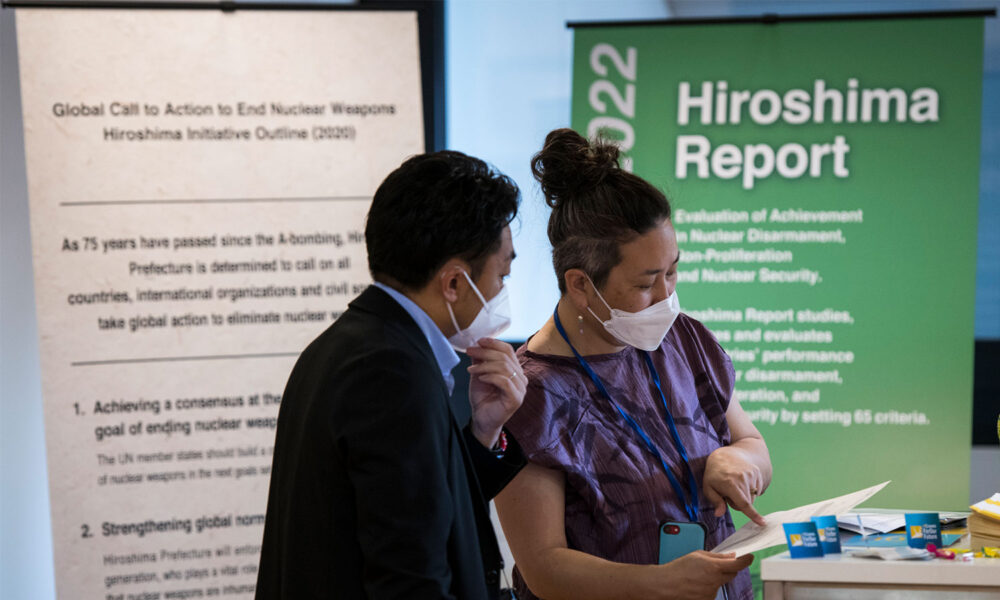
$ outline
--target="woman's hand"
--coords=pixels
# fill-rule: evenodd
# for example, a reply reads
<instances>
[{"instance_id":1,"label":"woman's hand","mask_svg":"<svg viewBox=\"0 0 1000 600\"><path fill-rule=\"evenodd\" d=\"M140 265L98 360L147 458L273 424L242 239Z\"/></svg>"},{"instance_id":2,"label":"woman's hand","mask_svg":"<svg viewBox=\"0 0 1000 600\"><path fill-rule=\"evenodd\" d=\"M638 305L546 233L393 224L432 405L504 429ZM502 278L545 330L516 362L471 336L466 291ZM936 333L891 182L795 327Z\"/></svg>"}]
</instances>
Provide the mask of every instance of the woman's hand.
<instances>
[{"instance_id":1,"label":"woman's hand","mask_svg":"<svg viewBox=\"0 0 1000 600\"><path fill-rule=\"evenodd\" d=\"M748 567L753 561L753 555L737 556L733 553L721 554L699 550L680 557L666 564L653 567L653 578L650 582L659 589L648 597L675 600L713 600L719 588L730 581L742 570Z\"/></svg>"},{"instance_id":2,"label":"woman's hand","mask_svg":"<svg viewBox=\"0 0 1000 600\"><path fill-rule=\"evenodd\" d=\"M719 587L730 581L753 561L752 555L739 556L696 551L663 565L615 563L567 547L565 520L565 473L530 463L495 498L501 523L515 560L525 581L537 596L554 600L713 600Z\"/></svg>"},{"instance_id":3,"label":"woman's hand","mask_svg":"<svg viewBox=\"0 0 1000 600\"><path fill-rule=\"evenodd\" d=\"M765 520L753 507L754 499L761 494L768 483L760 469L756 464L751 453L737 445L731 445L718 448L709 455L704 472L703 492L707 500L715 506L715 516L720 517L726 513L727 504L747 515L751 520L759 525L765 525Z\"/></svg>"}]
</instances>

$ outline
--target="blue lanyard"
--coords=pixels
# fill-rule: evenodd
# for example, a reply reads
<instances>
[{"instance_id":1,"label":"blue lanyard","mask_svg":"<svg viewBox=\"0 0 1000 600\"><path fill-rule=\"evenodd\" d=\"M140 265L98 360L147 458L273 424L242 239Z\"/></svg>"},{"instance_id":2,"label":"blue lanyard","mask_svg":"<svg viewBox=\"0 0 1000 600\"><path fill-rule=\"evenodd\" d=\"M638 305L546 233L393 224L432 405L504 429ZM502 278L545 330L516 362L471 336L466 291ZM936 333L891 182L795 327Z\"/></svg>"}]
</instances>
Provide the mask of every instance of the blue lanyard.
<instances>
[{"instance_id":1,"label":"blue lanyard","mask_svg":"<svg viewBox=\"0 0 1000 600\"><path fill-rule=\"evenodd\" d=\"M650 438L632 417L625 412L613 399L600 379L587 362L572 345L562 325L557 308L554 312L554 320L557 330L566 342L582 367L599 390L643 441L648 451L656 457L664 470L675 493L683 500L686 513L692 522L698 521L699 512L698 505L698 492L696 480L690 465L686 450L681 440L663 393L659 376L647 351L641 351L652 379L656 387L665 410L666 420L673 440L683 461L688 477L688 486L690 493L690 503L680 483Z\"/></svg>"}]
</instances>

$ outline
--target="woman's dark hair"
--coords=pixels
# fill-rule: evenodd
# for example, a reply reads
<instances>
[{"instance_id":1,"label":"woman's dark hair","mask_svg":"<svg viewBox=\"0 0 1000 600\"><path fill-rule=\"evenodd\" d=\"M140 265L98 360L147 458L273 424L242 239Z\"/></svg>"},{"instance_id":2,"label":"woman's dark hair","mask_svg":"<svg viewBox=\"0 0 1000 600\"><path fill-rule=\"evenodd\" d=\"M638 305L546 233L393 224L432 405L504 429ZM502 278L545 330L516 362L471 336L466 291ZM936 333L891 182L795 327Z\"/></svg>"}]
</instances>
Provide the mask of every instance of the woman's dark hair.
<instances>
[{"instance_id":1,"label":"woman's dark hair","mask_svg":"<svg viewBox=\"0 0 1000 600\"><path fill-rule=\"evenodd\" d=\"M603 288L611 269L621 262L620 246L651 230L671 215L670 204L664 194L643 179L621 169L618 163L619 149L613 142L598 140L590 142L572 129L553 130L547 136L542 150L533 157L531 164L533 175L539 182L547 204L552 208L548 226L548 236L553 248L553 262L561 294L566 294L565 272L576 267L590 276L595 286Z\"/></svg>"},{"instance_id":2,"label":"woman's dark hair","mask_svg":"<svg viewBox=\"0 0 1000 600\"><path fill-rule=\"evenodd\" d=\"M376 281L400 284L409 289L422 289L444 262L457 257L468 262L472 271L469 275L475 280L489 255L500 247L502 230L514 219L518 207L519 191L514 182L479 159L453 150L413 156L387 176L376 191L367 218L365 231L369 270Z\"/></svg>"}]
</instances>

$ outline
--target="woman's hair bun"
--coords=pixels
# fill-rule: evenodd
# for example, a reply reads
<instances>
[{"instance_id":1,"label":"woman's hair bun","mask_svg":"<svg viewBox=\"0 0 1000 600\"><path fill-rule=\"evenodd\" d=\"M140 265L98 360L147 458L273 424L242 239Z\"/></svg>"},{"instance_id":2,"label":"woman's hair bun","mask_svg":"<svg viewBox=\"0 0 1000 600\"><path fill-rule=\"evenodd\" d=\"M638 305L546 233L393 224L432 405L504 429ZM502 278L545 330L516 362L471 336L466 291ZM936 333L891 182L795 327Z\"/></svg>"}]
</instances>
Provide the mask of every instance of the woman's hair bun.
<instances>
[{"instance_id":1,"label":"woman's hair bun","mask_svg":"<svg viewBox=\"0 0 1000 600\"><path fill-rule=\"evenodd\" d=\"M547 204L554 209L581 190L591 189L600 184L610 174L618 170L619 147L613 142L599 139L591 142L572 129L563 128L552 131L547 135L542 150L535 155L531 162L532 173L539 182Z\"/></svg>"}]
</instances>

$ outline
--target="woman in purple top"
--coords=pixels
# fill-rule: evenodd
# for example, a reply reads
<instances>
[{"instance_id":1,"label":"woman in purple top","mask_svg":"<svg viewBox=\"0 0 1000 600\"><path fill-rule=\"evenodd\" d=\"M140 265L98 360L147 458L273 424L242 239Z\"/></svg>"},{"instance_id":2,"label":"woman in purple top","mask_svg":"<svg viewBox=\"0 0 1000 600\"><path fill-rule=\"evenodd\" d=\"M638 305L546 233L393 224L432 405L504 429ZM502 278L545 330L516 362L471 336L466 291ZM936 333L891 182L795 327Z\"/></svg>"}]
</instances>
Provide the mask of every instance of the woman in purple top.
<instances>
[{"instance_id":1,"label":"woman in purple top","mask_svg":"<svg viewBox=\"0 0 1000 600\"><path fill-rule=\"evenodd\" d=\"M679 312L675 290L679 253L666 197L647 182L619 168L617 146L588 141L569 129L552 131L531 166L552 209L548 230L561 297L550 320L517 351L529 383L522 407L508 423L530 462L496 499L501 522L516 561L515 582L519 599L713 598L723 585L730 600L750 600L753 596L747 571L752 557L694 551L659 566L660 523L698 521L705 527L705 547L713 547L734 531L727 504L763 524L752 502L770 483L771 469L766 443L732 395L735 374L729 358L703 324Z\"/></svg>"}]
</instances>

